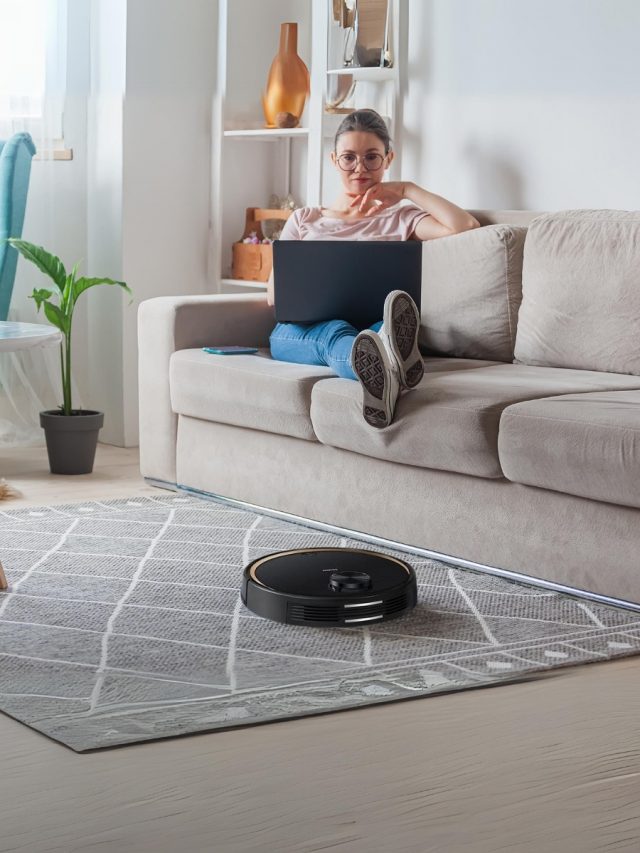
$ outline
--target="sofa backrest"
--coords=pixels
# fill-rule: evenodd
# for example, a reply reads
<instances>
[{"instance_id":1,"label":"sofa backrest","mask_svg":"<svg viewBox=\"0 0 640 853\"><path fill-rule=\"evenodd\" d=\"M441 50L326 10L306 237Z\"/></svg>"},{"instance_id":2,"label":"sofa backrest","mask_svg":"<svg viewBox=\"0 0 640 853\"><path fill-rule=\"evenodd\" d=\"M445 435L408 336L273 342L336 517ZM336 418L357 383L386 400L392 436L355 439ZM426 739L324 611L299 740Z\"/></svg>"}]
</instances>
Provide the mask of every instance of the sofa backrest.
<instances>
[{"instance_id":1,"label":"sofa backrest","mask_svg":"<svg viewBox=\"0 0 640 853\"><path fill-rule=\"evenodd\" d=\"M480 210L471 212L484 227L452 236L423 243L420 345L423 354L512 362L514 355L518 314L522 298L522 273L523 251L528 224L539 214L529 211L501 211Z\"/></svg>"},{"instance_id":2,"label":"sofa backrest","mask_svg":"<svg viewBox=\"0 0 640 853\"><path fill-rule=\"evenodd\" d=\"M481 225L487 225L502 224L527 227L533 219L544 213L524 210L470 210L468 212L472 215L479 221Z\"/></svg>"},{"instance_id":3,"label":"sofa backrest","mask_svg":"<svg viewBox=\"0 0 640 853\"><path fill-rule=\"evenodd\" d=\"M640 375L640 211L600 210L583 209L554 212L537 217L528 230L524 251L523 270L523 299L518 320L515 353L516 363L581 369Z\"/></svg>"}]
</instances>

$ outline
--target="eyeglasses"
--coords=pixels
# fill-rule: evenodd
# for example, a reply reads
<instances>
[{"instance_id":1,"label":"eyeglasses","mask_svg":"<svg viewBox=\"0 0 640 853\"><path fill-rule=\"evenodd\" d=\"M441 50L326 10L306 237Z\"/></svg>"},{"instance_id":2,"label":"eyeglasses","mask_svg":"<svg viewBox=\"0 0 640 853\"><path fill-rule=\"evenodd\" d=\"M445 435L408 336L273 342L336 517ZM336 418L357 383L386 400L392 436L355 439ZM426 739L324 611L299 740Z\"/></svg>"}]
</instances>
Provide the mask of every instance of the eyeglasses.
<instances>
[{"instance_id":1,"label":"eyeglasses","mask_svg":"<svg viewBox=\"0 0 640 853\"><path fill-rule=\"evenodd\" d=\"M358 161L362 162L363 166L366 171L374 171L380 169L384 161L384 156L377 152L369 152L360 157L351 152L345 152L337 157L337 162L341 170L348 172L354 171L357 167Z\"/></svg>"}]
</instances>

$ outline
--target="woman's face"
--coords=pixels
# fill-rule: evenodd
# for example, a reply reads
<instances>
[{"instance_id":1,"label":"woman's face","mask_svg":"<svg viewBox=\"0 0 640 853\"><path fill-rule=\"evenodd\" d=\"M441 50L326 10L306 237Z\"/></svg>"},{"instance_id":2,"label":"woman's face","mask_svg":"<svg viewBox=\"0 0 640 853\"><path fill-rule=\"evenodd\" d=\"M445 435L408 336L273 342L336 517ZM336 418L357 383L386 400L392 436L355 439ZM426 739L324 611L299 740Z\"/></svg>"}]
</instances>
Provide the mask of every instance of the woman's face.
<instances>
[{"instance_id":1,"label":"woman's face","mask_svg":"<svg viewBox=\"0 0 640 853\"><path fill-rule=\"evenodd\" d=\"M350 194L362 194L370 187L382 181L385 171L389 166L393 158L393 152L385 153L384 143L373 132L357 131L351 131L340 135L335 152L331 152L331 158L341 178L343 189Z\"/></svg>"}]
</instances>

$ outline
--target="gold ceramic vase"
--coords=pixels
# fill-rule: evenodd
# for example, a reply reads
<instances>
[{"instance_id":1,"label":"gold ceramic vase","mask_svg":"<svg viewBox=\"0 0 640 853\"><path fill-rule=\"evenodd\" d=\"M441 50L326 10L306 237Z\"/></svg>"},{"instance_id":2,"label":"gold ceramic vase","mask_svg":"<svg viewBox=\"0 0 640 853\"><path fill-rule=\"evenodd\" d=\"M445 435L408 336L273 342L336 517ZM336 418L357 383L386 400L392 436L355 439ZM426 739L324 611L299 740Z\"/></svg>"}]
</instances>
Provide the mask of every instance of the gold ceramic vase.
<instances>
[{"instance_id":1,"label":"gold ceramic vase","mask_svg":"<svg viewBox=\"0 0 640 853\"><path fill-rule=\"evenodd\" d=\"M308 68L297 54L297 23L282 23L281 28L279 50L271 65L268 77L266 90L262 98L263 108L267 127L294 127L298 125L304 108L310 85Z\"/></svg>"}]
</instances>

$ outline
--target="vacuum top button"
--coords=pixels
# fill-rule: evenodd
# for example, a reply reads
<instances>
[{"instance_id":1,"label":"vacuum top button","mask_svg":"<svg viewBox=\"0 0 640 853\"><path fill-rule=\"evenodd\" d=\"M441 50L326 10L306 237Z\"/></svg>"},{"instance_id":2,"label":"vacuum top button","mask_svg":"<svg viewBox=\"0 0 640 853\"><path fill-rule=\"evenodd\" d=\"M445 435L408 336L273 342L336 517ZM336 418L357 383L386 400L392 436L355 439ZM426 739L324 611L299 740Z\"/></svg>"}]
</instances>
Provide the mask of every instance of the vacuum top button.
<instances>
[{"instance_id":1,"label":"vacuum top button","mask_svg":"<svg viewBox=\"0 0 640 853\"><path fill-rule=\"evenodd\" d=\"M343 571L337 570L332 573L329 578L329 588L336 592L348 592L365 590L371 588L371 578L369 574L365 572L355 571Z\"/></svg>"}]
</instances>

